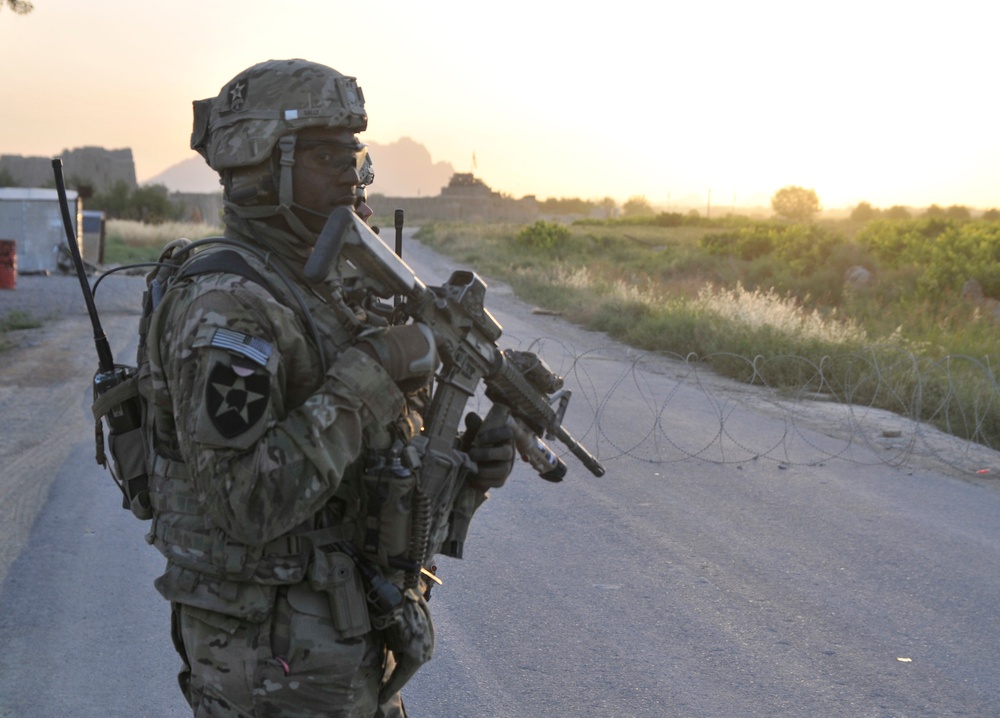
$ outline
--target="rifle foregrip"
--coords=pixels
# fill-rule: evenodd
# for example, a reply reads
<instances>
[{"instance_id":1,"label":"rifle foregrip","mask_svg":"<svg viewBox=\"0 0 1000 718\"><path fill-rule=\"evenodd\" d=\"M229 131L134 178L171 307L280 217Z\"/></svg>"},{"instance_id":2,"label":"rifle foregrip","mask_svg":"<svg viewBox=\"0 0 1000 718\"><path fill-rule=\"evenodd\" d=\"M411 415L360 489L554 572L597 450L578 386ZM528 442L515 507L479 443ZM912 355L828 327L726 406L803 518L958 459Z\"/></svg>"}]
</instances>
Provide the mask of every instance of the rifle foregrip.
<instances>
[{"instance_id":1,"label":"rifle foregrip","mask_svg":"<svg viewBox=\"0 0 1000 718\"><path fill-rule=\"evenodd\" d=\"M535 434L540 437L546 435L555 436L574 454L593 475L602 476L605 472L603 465L584 447L577 442L557 421L555 411L548 402L548 397L532 386L518 370L506 359L501 350L498 367L486 381L487 395L495 401L504 404L510 408L512 414L521 421Z\"/></svg>"},{"instance_id":2,"label":"rifle foregrip","mask_svg":"<svg viewBox=\"0 0 1000 718\"><path fill-rule=\"evenodd\" d=\"M548 398L532 386L518 370L507 359L502 351L497 351L498 361L495 370L485 380L488 396L510 408L513 414L526 424L536 435L543 436L555 417L555 412L548 402Z\"/></svg>"}]
</instances>

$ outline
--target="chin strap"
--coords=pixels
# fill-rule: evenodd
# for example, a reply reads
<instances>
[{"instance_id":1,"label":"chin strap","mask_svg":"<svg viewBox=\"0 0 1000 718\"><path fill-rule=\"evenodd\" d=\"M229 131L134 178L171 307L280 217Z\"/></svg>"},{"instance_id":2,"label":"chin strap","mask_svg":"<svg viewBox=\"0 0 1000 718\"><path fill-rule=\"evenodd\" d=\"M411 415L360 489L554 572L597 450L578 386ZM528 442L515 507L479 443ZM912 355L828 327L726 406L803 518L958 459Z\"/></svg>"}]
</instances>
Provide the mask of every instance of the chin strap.
<instances>
[{"instance_id":1,"label":"chin strap","mask_svg":"<svg viewBox=\"0 0 1000 718\"><path fill-rule=\"evenodd\" d=\"M292 169L295 163L296 134L290 134L280 138L277 145L280 153L278 163L278 205L248 206L238 205L224 198L223 203L226 208L244 220L261 219L276 216L282 217L292 232L301 239L311 245L316 241L317 233L310 231L294 212L293 208L325 218L324 214L312 211L293 203L293 188Z\"/></svg>"},{"instance_id":2,"label":"chin strap","mask_svg":"<svg viewBox=\"0 0 1000 718\"><path fill-rule=\"evenodd\" d=\"M326 222L331 214L312 210L294 202L293 197L293 184L292 171L295 161L296 134L290 134L279 138L277 145L279 151L277 187L278 205L246 206L235 204L224 197L223 201L225 208L244 220L261 219L276 216L282 217L291 231L298 237L312 246L316 241L319 234L308 229L304 224L296 212L312 215Z\"/></svg>"},{"instance_id":3,"label":"chin strap","mask_svg":"<svg viewBox=\"0 0 1000 718\"><path fill-rule=\"evenodd\" d=\"M294 153L296 144L296 134L292 133L281 137L278 141L278 148L280 152L279 162L278 195L279 207L291 208L293 204L293 193L292 170L295 163Z\"/></svg>"}]
</instances>

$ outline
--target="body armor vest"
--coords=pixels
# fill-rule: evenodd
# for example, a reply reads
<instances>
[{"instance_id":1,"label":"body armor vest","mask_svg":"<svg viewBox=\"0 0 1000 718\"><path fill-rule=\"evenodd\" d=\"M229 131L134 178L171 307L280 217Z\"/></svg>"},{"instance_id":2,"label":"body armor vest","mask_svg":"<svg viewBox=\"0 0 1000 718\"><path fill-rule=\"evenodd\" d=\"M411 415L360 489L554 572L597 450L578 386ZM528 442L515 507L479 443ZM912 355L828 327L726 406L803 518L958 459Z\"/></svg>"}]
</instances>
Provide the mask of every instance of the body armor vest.
<instances>
[{"instance_id":1,"label":"body armor vest","mask_svg":"<svg viewBox=\"0 0 1000 718\"><path fill-rule=\"evenodd\" d=\"M355 536L360 532L354 519L362 504L360 459L346 471L333 501L308 525L302 525L262 546L249 546L230 537L204 513L176 444L173 415L157 407L150 377L150 355L158 356L157 336L148 336L151 315L143 317L138 364L139 392L146 400L147 465L149 473L149 500L154 514L147 538L170 562L167 572L158 582L158 588L171 600L248 618L266 614L274 595L267 587L303 582L317 549ZM168 277L160 295L198 275L217 272L235 273L263 286L283 304L294 307L281 290L281 280L256 260L230 248L198 254L180 266L175 275ZM352 337L324 301L311 294L304 294L307 309L324 331L313 339L322 342L325 356L332 359L351 343ZM303 400L318 388L325 377L319 372L313 387L301 387L298 393Z\"/></svg>"}]
</instances>

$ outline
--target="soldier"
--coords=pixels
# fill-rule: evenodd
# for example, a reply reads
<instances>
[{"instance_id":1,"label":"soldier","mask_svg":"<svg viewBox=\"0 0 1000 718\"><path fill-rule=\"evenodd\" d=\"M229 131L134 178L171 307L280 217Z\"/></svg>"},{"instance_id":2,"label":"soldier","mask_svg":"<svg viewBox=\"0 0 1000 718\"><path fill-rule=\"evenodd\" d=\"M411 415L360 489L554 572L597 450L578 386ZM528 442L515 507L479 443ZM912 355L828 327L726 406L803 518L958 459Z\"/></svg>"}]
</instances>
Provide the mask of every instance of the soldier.
<instances>
[{"instance_id":1,"label":"soldier","mask_svg":"<svg viewBox=\"0 0 1000 718\"><path fill-rule=\"evenodd\" d=\"M301 60L261 62L236 75L215 98L195 102L192 145L222 177L226 244L198 253L177 271L151 319L147 332L148 373L140 361L140 387L146 401L152 523L148 538L167 558L166 571L154 584L172 606L172 638L184 664L178 681L196 716L403 716L397 678L385 685L395 660L407 665L403 678L431 656L435 636L419 576L422 558L406 551L414 529L415 480L399 457L421 426L421 414L438 360L431 331L421 324L390 325L344 289L351 281L334 270L324 282L308 283L302 269L331 211L356 204L367 152L357 136L368 122L357 81L328 67ZM503 485L515 457L509 428L502 427L478 435L468 452L477 473L459 476L465 492Z\"/></svg>"}]
</instances>

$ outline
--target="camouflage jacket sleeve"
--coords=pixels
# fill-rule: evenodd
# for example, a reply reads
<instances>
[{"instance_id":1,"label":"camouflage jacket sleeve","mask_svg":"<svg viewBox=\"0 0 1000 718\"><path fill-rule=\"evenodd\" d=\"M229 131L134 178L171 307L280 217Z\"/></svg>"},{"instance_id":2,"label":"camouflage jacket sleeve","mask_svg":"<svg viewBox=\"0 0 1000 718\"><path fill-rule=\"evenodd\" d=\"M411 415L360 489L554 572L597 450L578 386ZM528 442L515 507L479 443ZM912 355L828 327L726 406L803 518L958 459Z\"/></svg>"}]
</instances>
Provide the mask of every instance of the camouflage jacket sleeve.
<instances>
[{"instance_id":1,"label":"camouflage jacket sleeve","mask_svg":"<svg viewBox=\"0 0 1000 718\"><path fill-rule=\"evenodd\" d=\"M175 421L177 448L185 460L201 504L213 522L238 541L259 545L287 532L313 516L333 495L349 466L362 453L365 429L389 424L399 416L404 404L403 396L379 364L359 350L349 346L330 358L328 374L320 380L320 369L295 313L273 300L265 289L241 279L207 277L168 293L158 313L158 356L151 360L152 373L162 377L156 400L169 402Z\"/></svg>"}]
</instances>

